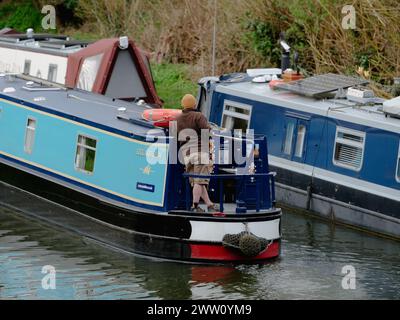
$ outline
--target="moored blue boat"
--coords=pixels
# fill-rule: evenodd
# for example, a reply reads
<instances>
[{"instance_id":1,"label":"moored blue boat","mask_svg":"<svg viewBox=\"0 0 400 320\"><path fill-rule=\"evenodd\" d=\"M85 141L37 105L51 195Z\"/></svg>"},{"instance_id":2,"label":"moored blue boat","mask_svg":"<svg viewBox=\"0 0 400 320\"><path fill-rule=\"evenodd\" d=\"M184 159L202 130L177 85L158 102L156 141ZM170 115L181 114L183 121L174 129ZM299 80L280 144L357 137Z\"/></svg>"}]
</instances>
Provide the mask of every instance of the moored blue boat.
<instances>
[{"instance_id":1,"label":"moored blue boat","mask_svg":"<svg viewBox=\"0 0 400 320\"><path fill-rule=\"evenodd\" d=\"M367 80L331 74L318 76L293 82L275 81L274 90L267 82L274 78L278 80L276 68L264 70L251 70L247 73L226 75L219 78L205 78L200 81L200 108L209 120L226 129L253 129L256 133L265 135L269 142L269 158L272 170L277 171L277 200L284 204L307 211L332 221L375 233L400 239L400 119L400 99L386 100L375 97L372 91L364 86Z\"/></svg>"}]
</instances>

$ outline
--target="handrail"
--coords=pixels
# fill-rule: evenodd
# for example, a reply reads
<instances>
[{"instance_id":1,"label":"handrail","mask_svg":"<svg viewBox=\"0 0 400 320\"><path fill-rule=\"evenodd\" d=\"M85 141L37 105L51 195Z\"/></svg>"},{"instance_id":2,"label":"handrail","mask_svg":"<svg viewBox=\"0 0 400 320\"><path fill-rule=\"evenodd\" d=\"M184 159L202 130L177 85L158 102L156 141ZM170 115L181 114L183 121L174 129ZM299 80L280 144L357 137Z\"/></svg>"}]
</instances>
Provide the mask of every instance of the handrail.
<instances>
[{"instance_id":1,"label":"handrail","mask_svg":"<svg viewBox=\"0 0 400 320\"><path fill-rule=\"evenodd\" d=\"M276 172L270 172L269 173L265 173L245 174L239 174L233 173L235 174L217 174L203 175L199 175L187 173L183 173L183 177L195 178L214 179L219 178L226 179L239 177L237 178L246 177L253 177L272 176L276 176Z\"/></svg>"},{"instance_id":2,"label":"handrail","mask_svg":"<svg viewBox=\"0 0 400 320\"><path fill-rule=\"evenodd\" d=\"M272 207L275 203L275 180L276 172L270 172L268 173L240 174L217 174L203 175L187 173L183 173L186 183L186 209L190 211L190 194L191 188L189 182L189 178L210 179L210 180L214 179L219 179L220 195L220 212L224 212L223 200L224 188L223 184L223 180L232 179L261 178L268 179L269 184L270 188L270 202ZM256 212L259 212L261 210L260 205L260 197L259 193L262 188L257 188L256 199Z\"/></svg>"}]
</instances>

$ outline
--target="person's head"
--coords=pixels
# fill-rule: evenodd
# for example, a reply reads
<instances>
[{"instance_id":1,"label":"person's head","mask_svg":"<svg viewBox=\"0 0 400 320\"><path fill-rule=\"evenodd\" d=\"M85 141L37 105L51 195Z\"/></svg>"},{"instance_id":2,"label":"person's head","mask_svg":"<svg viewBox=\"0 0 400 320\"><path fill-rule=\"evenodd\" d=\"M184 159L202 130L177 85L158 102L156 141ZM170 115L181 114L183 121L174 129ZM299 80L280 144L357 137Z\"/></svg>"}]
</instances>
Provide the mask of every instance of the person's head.
<instances>
[{"instance_id":1,"label":"person's head","mask_svg":"<svg viewBox=\"0 0 400 320\"><path fill-rule=\"evenodd\" d=\"M196 99L193 95L189 94L187 94L182 98L181 105L183 109L195 109L197 105L197 103Z\"/></svg>"}]
</instances>

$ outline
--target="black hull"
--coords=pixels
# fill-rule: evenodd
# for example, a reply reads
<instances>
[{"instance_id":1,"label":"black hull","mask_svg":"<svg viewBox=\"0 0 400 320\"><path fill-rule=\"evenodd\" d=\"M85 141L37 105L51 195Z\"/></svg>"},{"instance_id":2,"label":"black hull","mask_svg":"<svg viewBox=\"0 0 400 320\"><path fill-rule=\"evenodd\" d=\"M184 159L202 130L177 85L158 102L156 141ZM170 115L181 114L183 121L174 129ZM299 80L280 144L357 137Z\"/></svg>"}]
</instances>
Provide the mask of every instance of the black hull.
<instances>
[{"instance_id":1,"label":"black hull","mask_svg":"<svg viewBox=\"0 0 400 320\"><path fill-rule=\"evenodd\" d=\"M381 235L386 236L400 240L400 201L396 201L359 190L356 185L352 188L315 178L289 170L271 166L271 170L277 172L276 183L277 181L277 200L282 203L289 206L303 209L329 220Z\"/></svg>"},{"instance_id":2,"label":"black hull","mask_svg":"<svg viewBox=\"0 0 400 320\"><path fill-rule=\"evenodd\" d=\"M0 197L0 202L4 205L30 216L88 237L107 245L131 253L165 259L194 262L232 262L236 263L262 261L278 257L280 253L280 239L275 239L268 249L257 257L249 258L225 248L219 243L204 241L191 241L193 221L222 223L220 222L260 222L276 220L280 221L281 215L280 209L273 210L267 214L258 214L242 216L238 215L230 217L218 217L207 215L190 215L190 213L180 212L165 214L128 209L104 202L91 196L15 168L6 164L0 163Z\"/></svg>"}]
</instances>

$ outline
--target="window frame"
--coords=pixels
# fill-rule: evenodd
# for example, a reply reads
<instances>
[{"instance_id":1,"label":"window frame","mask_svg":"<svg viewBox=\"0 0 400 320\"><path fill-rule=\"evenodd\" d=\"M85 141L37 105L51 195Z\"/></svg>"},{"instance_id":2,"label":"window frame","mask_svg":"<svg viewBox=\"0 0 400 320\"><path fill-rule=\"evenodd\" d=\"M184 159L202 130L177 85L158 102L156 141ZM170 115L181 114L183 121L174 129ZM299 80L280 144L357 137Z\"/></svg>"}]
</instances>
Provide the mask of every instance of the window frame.
<instances>
[{"instance_id":1,"label":"window frame","mask_svg":"<svg viewBox=\"0 0 400 320\"><path fill-rule=\"evenodd\" d=\"M296 158L302 159L304 157L306 144L307 126L306 124L301 122L302 121L298 121L297 123L296 140L294 145L293 156ZM301 149L300 147L301 154L299 155L297 154L299 142L299 139L300 127L304 127L304 131L301 137L302 138L300 142Z\"/></svg>"},{"instance_id":2,"label":"window frame","mask_svg":"<svg viewBox=\"0 0 400 320\"><path fill-rule=\"evenodd\" d=\"M284 126L281 147L281 153L283 157L289 160L301 163L305 163L307 152L308 138L308 134L310 123L310 119L301 115L297 115L287 114L284 119ZM301 141L301 155L297 155L296 152L298 144L299 134L299 128L304 126L304 134ZM288 137L288 130L291 125L293 128L291 139L290 149L288 149L289 153L286 153Z\"/></svg>"},{"instance_id":3,"label":"window frame","mask_svg":"<svg viewBox=\"0 0 400 320\"><path fill-rule=\"evenodd\" d=\"M33 117L28 117L26 123L25 127L24 144L24 152L29 155L30 155L33 153L34 149L36 135L37 125L37 119ZM33 132L33 137L31 141L31 144L28 149L27 143L28 131L31 132ZM35 125L33 128L29 126L29 122L31 121L34 121Z\"/></svg>"},{"instance_id":4,"label":"window frame","mask_svg":"<svg viewBox=\"0 0 400 320\"><path fill-rule=\"evenodd\" d=\"M104 57L104 53L99 53L101 54L97 54L84 58L80 66L79 73L76 86L77 88L82 90L91 92L96 82ZM93 71L94 75L90 76L90 71Z\"/></svg>"},{"instance_id":5,"label":"window frame","mask_svg":"<svg viewBox=\"0 0 400 320\"><path fill-rule=\"evenodd\" d=\"M82 133L78 133L77 135L75 152L74 163L74 167L76 171L83 173L87 175L93 175L95 171L95 166L97 155L98 139L92 136ZM94 151L93 167L93 171L89 171L85 169L80 168L77 162L77 160L78 152L79 148L83 148L88 149ZM96 143L96 147L92 147L81 143L79 141L80 136L86 139L90 139L95 141Z\"/></svg>"},{"instance_id":6,"label":"window frame","mask_svg":"<svg viewBox=\"0 0 400 320\"><path fill-rule=\"evenodd\" d=\"M365 152L366 136L366 132L361 131L337 126L336 130L334 143L333 148L332 162L335 166L347 169L355 172L359 172L362 170L364 161ZM336 157L337 144L339 143L353 147L360 148L360 146L362 150L361 157L361 161L359 167L350 166L343 163L337 161L335 155ZM348 134L352 135L357 136L363 139L362 143L338 137L339 132L340 133Z\"/></svg>"},{"instance_id":7,"label":"window frame","mask_svg":"<svg viewBox=\"0 0 400 320\"><path fill-rule=\"evenodd\" d=\"M223 127L224 120L225 116L229 117L243 120L247 121L247 127L246 132L250 129L253 106L248 104L245 104L237 102L230 100L224 100L224 102L221 120L221 127ZM227 110L227 107L232 107L244 110L246 110L250 113L248 115L241 113L240 113L233 111ZM229 130L235 130L235 128L233 128Z\"/></svg>"},{"instance_id":8,"label":"window frame","mask_svg":"<svg viewBox=\"0 0 400 320\"><path fill-rule=\"evenodd\" d=\"M57 64L50 63L48 69L48 71L47 80L51 82L57 82L58 66ZM51 68L54 68L52 72L53 77L55 78L54 80L50 79L50 74Z\"/></svg>"},{"instance_id":9,"label":"window frame","mask_svg":"<svg viewBox=\"0 0 400 320\"><path fill-rule=\"evenodd\" d=\"M400 144L399 147L397 158L397 162L396 167L395 177L397 182L400 183L400 174L399 176L400 170Z\"/></svg>"},{"instance_id":10,"label":"window frame","mask_svg":"<svg viewBox=\"0 0 400 320\"><path fill-rule=\"evenodd\" d=\"M282 147L282 151L283 155L287 157L292 158L293 154L293 143L296 137L296 133L297 123L296 119L292 118L290 118L286 120L286 121L284 133L284 137ZM290 144L289 153L286 152L287 147L289 128L292 127L290 140Z\"/></svg>"},{"instance_id":11,"label":"window frame","mask_svg":"<svg viewBox=\"0 0 400 320\"><path fill-rule=\"evenodd\" d=\"M24 65L23 74L26 75L30 75L31 68L32 64L31 66L32 62L31 59L25 59L24 61ZM29 69L27 73L26 70L24 69L26 69L28 64L29 64Z\"/></svg>"}]
</instances>

